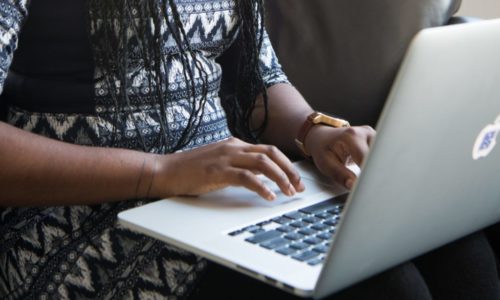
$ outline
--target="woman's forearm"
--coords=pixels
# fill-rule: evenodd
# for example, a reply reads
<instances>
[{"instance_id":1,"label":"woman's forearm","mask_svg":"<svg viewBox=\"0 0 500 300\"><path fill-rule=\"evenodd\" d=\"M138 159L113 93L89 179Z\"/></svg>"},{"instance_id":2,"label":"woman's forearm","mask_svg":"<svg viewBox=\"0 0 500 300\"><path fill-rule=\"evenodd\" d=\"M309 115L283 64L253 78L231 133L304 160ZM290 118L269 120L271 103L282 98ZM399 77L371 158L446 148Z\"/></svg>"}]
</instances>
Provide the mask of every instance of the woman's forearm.
<instances>
[{"instance_id":1,"label":"woman's forearm","mask_svg":"<svg viewBox=\"0 0 500 300\"><path fill-rule=\"evenodd\" d=\"M275 182L285 194L290 196L303 189L300 177L289 160L275 147L249 144L233 138L188 151L165 155L159 155L121 149L78 146L53 140L24 131L0 122L0 207L18 206L79 205L140 198L162 198L178 195L197 195L232 185L244 187L255 192L265 199L271 200L277 197L255 174L263 174Z\"/></svg>"},{"instance_id":2,"label":"woman's forearm","mask_svg":"<svg viewBox=\"0 0 500 300\"><path fill-rule=\"evenodd\" d=\"M21 130L0 121L0 206L53 205L91 204L108 201L129 199L146 195L153 170L154 155L129 150L81 146L60 142Z\"/></svg>"},{"instance_id":3,"label":"woman's forearm","mask_svg":"<svg viewBox=\"0 0 500 300\"><path fill-rule=\"evenodd\" d=\"M299 157L300 153L294 142L297 134L300 128L307 117L313 110L298 91L292 86L288 84L277 84L272 86L267 90L268 96L268 124L262 137L263 142L275 145L290 156L295 157ZM256 126L262 123L264 116L263 96L259 96L257 100L256 107L253 114L252 124Z\"/></svg>"}]
</instances>

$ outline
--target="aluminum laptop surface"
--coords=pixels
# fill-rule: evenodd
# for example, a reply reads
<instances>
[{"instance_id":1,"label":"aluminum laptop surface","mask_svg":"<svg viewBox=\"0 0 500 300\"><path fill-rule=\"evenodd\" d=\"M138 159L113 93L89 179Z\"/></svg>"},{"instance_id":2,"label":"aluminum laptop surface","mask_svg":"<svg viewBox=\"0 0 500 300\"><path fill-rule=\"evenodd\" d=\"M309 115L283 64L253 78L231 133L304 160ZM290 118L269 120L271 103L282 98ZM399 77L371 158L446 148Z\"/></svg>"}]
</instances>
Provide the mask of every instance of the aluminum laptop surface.
<instances>
[{"instance_id":1,"label":"aluminum laptop surface","mask_svg":"<svg viewBox=\"0 0 500 300\"><path fill-rule=\"evenodd\" d=\"M348 200L339 226L323 267L312 267L253 245L247 245L236 239L227 238L227 233L233 229L278 215L341 194L343 190L323 184L307 164L298 165L305 179L307 192L298 199L282 199L273 205L263 202L242 189L232 188L213 194L191 199L178 198L163 200L118 214L119 218L126 226L173 244L300 295L321 298L388 268L500 220L500 185L497 178L500 173L500 149L493 149L500 125L500 21L486 21L475 24L459 25L425 30L416 37L408 51L377 128L378 133L355 187Z\"/></svg>"},{"instance_id":2,"label":"aluminum laptop surface","mask_svg":"<svg viewBox=\"0 0 500 300\"><path fill-rule=\"evenodd\" d=\"M232 237L228 235L235 230L246 227L322 201L346 193L339 185L333 185L330 180L318 175L313 165L307 161L295 164L301 175L306 191L292 198L283 195L275 185L273 190L278 195L278 199L272 202L266 201L244 188L232 187L193 198L174 198L162 200L120 213L118 218L125 226L190 251L291 292L305 296L311 296L321 270L320 266L312 267L305 263L249 243L244 241L247 236Z\"/></svg>"},{"instance_id":3,"label":"aluminum laptop surface","mask_svg":"<svg viewBox=\"0 0 500 300\"><path fill-rule=\"evenodd\" d=\"M496 222L500 219L500 148L493 149L500 124L500 20L494 20L425 30L416 37L408 51L377 127L378 134L347 207L340 227L319 281L315 296L322 297L371 275Z\"/></svg>"}]
</instances>

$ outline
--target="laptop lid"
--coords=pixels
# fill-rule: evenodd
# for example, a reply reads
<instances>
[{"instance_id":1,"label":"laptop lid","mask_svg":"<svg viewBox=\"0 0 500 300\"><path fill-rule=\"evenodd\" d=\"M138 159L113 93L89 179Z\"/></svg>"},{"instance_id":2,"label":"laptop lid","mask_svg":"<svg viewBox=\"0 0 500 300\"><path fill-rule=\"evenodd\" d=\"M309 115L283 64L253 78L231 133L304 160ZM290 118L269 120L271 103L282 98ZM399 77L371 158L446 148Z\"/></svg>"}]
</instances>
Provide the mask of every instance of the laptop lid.
<instances>
[{"instance_id":1,"label":"laptop lid","mask_svg":"<svg viewBox=\"0 0 500 300\"><path fill-rule=\"evenodd\" d=\"M496 222L500 219L500 148L494 149L496 138L500 128L500 19L469 24L427 29L418 34L409 49L377 127L378 133L354 190L349 199L341 224L317 285L314 297L321 298L390 267Z\"/></svg>"}]
</instances>

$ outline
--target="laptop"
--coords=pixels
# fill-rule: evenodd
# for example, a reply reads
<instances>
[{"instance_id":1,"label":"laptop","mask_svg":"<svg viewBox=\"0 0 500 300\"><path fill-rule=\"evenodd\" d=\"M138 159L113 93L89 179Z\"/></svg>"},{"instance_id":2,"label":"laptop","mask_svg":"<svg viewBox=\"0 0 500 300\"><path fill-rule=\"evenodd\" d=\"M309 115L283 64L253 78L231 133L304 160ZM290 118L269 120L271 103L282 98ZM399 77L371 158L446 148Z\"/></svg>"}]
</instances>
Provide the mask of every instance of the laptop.
<instances>
[{"instance_id":1,"label":"laptop","mask_svg":"<svg viewBox=\"0 0 500 300\"><path fill-rule=\"evenodd\" d=\"M165 199L120 213L117 217L124 226L182 248L297 295L308 297L322 298L382 271L496 222L500 219L500 148L495 148L497 135L500 130L500 19L424 30L417 35L408 50L376 128L378 132L351 194L317 173L310 162L296 163L307 190L289 199L275 188L278 199L271 203L242 188L232 187L193 198L180 197Z\"/></svg>"}]
</instances>

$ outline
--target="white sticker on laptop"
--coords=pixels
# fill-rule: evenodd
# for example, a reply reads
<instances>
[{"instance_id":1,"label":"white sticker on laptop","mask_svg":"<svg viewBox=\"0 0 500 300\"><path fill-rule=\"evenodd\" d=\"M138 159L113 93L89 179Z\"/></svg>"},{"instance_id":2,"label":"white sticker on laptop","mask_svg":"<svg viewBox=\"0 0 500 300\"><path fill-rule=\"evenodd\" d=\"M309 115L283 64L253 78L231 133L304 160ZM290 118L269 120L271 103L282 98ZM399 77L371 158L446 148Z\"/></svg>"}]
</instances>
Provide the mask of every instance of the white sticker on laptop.
<instances>
[{"instance_id":1,"label":"white sticker on laptop","mask_svg":"<svg viewBox=\"0 0 500 300\"><path fill-rule=\"evenodd\" d=\"M500 114L493 124L488 124L479 134L474 145L473 151L472 155L474 160L477 160L481 158L485 157L489 155L496 145L496 140L498 135L500 131Z\"/></svg>"}]
</instances>

